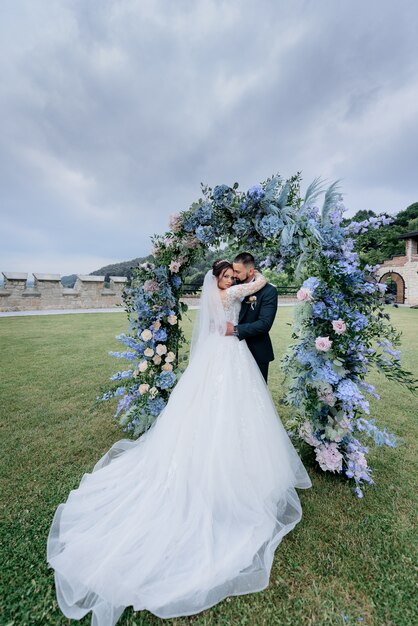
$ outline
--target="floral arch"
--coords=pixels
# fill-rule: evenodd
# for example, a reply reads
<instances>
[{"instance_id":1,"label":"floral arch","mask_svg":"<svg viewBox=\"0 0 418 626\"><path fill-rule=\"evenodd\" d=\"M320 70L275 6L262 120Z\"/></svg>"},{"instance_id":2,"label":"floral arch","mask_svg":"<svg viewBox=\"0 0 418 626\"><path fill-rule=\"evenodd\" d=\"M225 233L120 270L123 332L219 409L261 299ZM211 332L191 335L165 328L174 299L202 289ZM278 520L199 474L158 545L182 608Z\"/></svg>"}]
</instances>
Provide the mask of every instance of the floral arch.
<instances>
[{"instance_id":1,"label":"floral arch","mask_svg":"<svg viewBox=\"0 0 418 626\"><path fill-rule=\"evenodd\" d=\"M302 198L300 192L300 174L285 181L279 176L274 176L244 192L238 190L238 185L202 186L203 197L193 203L189 209L171 217L169 232L152 238L155 263L145 263L134 270L123 296L129 320L129 332L116 336L128 350L108 354L130 361L131 368L116 373L98 401L119 397L115 415L125 431L136 438L149 428L163 409L181 372L177 359L178 349L185 339L179 323L188 306L181 301L184 273L206 247L236 241L242 250L251 250L261 261L258 265L281 271L290 263L296 264L295 275L302 282L295 311L291 344L280 363L287 384L285 402L292 407L291 433L314 448L316 460L322 470L340 474L353 480L356 494L362 498L362 483L373 483L367 459L368 448L363 439L369 438L377 444L396 445L394 436L377 427L373 419L369 419L369 403L364 394L379 398L373 386L364 381L370 366L375 365L388 376L414 390L416 383L400 365L400 352L393 347L400 344L400 336L388 321L390 316L384 312L382 294L386 288L374 277L377 266L360 269L352 235L389 222L389 218L372 218L364 222L342 227L344 207L336 183L325 189L319 179L314 180ZM324 196L321 210L316 206L320 196Z\"/></svg>"}]
</instances>

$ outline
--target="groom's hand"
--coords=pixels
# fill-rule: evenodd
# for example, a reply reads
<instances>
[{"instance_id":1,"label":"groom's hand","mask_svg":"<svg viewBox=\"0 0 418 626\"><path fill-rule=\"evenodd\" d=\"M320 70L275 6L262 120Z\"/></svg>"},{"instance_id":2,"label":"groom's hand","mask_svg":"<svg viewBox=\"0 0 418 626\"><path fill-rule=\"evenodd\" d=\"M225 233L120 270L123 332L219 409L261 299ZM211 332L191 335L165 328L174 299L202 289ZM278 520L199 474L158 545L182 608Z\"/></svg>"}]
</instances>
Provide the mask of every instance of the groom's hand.
<instances>
[{"instance_id":1,"label":"groom's hand","mask_svg":"<svg viewBox=\"0 0 418 626\"><path fill-rule=\"evenodd\" d=\"M226 324L227 324L226 331L225 335L228 336L232 335L234 330L234 326L231 322L227 321Z\"/></svg>"}]
</instances>

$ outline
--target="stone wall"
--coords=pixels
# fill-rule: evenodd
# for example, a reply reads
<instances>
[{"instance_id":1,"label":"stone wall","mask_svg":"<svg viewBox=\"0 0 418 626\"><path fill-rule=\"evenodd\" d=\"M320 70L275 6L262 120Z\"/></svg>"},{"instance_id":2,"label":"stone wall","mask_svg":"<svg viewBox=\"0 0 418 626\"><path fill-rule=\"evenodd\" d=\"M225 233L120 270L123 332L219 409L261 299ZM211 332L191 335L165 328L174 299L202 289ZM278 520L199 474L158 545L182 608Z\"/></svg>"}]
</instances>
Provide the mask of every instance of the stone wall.
<instances>
[{"instance_id":1,"label":"stone wall","mask_svg":"<svg viewBox=\"0 0 418 626\"><path fill-rule=\"evenodd\" d=\"M48 274L34 273L34 284L32 288L27 286L28 273L2 272L4 279L4 284L0 291L0 311L10 312L11 311L32 310L110 308L123 304L122 293L127 277L111 276L109 288L104 287L105 276L85 275L77 275L76 283L73 288L65 288L60 281L60 274Z\"/></svg>"},{"instance_id":2,"label":"stone wall","mask_svg":"<svg viewBox=\"0 0 418 626\"><path fill-rule=\"evenodd\" d=\"M418 306L418 248L417 250L418 237L412 236L411 238L407 238L405 242L405 256L395 256L384 261L380 266L377 271L380 281L386 282L387 278L392 278L397 286L396 302L411 306Z\"/></svg>"}]
</instances>

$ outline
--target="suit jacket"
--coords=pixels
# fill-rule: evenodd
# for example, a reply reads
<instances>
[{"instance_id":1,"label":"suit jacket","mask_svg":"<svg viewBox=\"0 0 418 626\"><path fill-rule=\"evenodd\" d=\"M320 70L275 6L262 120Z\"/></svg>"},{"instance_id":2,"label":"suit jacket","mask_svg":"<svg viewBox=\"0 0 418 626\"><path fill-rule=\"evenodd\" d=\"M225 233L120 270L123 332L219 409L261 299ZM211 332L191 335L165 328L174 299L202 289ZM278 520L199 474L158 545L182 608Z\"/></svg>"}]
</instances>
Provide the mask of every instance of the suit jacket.
<instances>
[{"instance_id":1,"label":"suit jacket","mask_svg":"<svg viewBox=\"0 0 418 626\"><path fill-rule=\"evenodd\" d=\"M245 297L242 303L237 327L240 341L245 339L250 350L257 362L269 362L274 360L274 355L271 340L268 333L273 324L277 312L278 298L278 293L276 288L269 283L254 294L257 299L253 309L248 301L251 296Z\"/></svg>"}]
</instances>

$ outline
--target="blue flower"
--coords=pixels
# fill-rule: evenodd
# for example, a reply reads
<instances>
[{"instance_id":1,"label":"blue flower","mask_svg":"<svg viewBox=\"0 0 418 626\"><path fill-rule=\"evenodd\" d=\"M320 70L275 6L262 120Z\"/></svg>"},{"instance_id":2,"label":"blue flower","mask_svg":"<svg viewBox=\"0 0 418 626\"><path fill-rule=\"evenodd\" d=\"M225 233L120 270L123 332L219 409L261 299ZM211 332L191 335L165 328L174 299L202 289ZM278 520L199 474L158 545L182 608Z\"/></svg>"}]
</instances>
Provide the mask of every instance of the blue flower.
<instances>
[{"instance_id":1,"label":"blue flower","mask_svg":"<svg viewBox=\"0 0 418 626\"><path fill-rule=\"evenodd\" d=\"M182 282L181 277L176 274L174 274L171 279L173 286L177 289L181 286Z\"/></svg>"},{"instance_id":2,"label":"blue flower","mask_svg":"<svg viewBox=\"0 0 418 626\"><path fill-rule=\"evenodd\" d=\"M314 302L312 305L312 312L314 317L323 318L327 319L326 312L327 312L327 308L324 303L325 302L319 301L321 302Z\"/></svg>"},{"instance_id":3,"label":"blue flower","mask_svg":"<svg viewBox=\"0 0 418 626\"><path fill-rule=\"evenodd\" d=\"M257 222L257 230L262 236L266 238L270 238L274 237L282 230L284 226L284 222L276 215L267 215Z\"/></svg>"},{"instance_id":4,"label":"blue flower","mask_svg":"<svg viewBox=\"0 0 418 626\"><path fill-rule=\"evenodd\" d=\"M177 379L176 380L176 375L172 372L168 371L164 371L157 377L156 382L156 386L162 389L169 389L174 386L175 383Z\"/></svg>"},{"instance_id":5,"label":"blue flower","mask_svg":"<svg viewBox=\"0 0 418 626\"><path fill-rule=\"evenodd\" d=\"M306 288L310 290L312 294L313 294L315 290L320 284L320 279L317 277L310 277L304 281L302 285L302 288Z\"/></svg>"},{"instance_id":6,"label":"blue flower","mask_svg":"<svg viewBox=\"0 0 418 626\"><path fill-rule=\"evenodd\" d=\"M147 403L147 408L150 413L155 417L159 415L165 406L165 401L160 397L154 399L150 399Z\"/></svg>"},{"instance_id":7,"label":"blue flower","mask_svg":"<svg viewBox=\"0 0 418 626\"><path fill-rule=\"evenodd\" d=\"M205 224L210 224L213 216L213 210L211 205L209 202L205 202L197 207L195 211L195 219L200 225Z\"/></svg>"},{"instance_id":8,"label":"blue flower","mask_svg":"<svg viewBox=\"0 0 418 626\"><path fill-rule=\"evenodd\" d=\"M261 185L255 185L250 188L247 192L248 197L252 199L254 202L258 202L260 200L265 196L265 192Z\"/></svg>"},{"instance_id":9,"label":"blue flower","mask_svg":"<svg viewBox=\"0 0 418 626\"><path fill-rule=\"evenodd\" d=\"M250 228L250 224L243 218L239 218L233 225L232 228L238 237L242 237L244 235L248 232Z\"/></svg>"},{"instance_id":10,"label":"blue flower","mask_svg":"<svg viewBox=\"0 0 418 626\"><path fill-rule=\"evenodd\" d=\"M124 371L118 372L112 376L111 375L110 380L119 380L132 377L133 370L126 370L128 371Z\"/></svg>"},{"instance_id":11,"label":"blue flower","mask_svg":"<svg viewBox=\"0 0 418 626\"><path fill-rule=\"evenodd\" d=\"M154 332L154 339L157 341L166 341L167 337L167 333L165 329L164 328L160 328L160 329Z\"/></svg>"},{"instance_id":12,"label":"blue flower","mask_svg":"<svg viewBox=\"0 0 418 626\"><path fill-rule=\"evenodd\" d=\"M204 244L209 244L214 242L215 238L216 238L214 234L211 226L199 226L196 230L195 234L197 238L200 242Z\"/></svg>"},{"instance_id":13,"label":"blue flower","mask_svg":"<svg viewBox=\"0 0 418 626\"><path fill-rule=\"evenodd\" d=\"M234 192L229 186L225 185L219 185L214 188L212 196L214 201L216 205L221 206L228 206L232 201L234 197Z\"/></svg>"}]
</instances>

